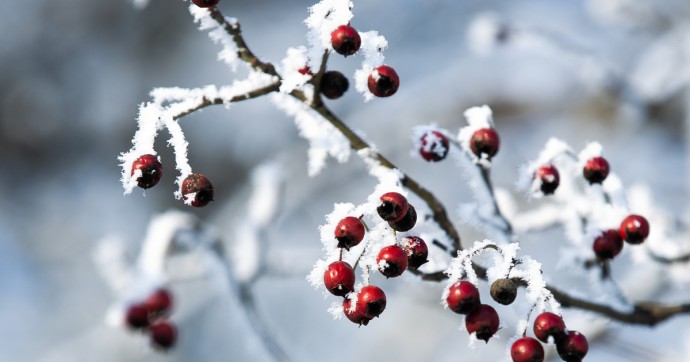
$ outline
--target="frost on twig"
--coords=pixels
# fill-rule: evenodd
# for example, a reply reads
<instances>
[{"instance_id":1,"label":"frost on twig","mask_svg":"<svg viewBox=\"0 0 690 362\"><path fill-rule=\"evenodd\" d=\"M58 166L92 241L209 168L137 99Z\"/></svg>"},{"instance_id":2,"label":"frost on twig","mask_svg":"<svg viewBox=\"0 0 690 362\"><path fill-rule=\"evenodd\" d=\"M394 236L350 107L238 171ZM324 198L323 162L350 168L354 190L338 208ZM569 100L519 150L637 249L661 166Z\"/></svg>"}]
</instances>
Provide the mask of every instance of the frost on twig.
<instances>
[{"instance_id":1,"label":"frost on twig","mask_svg":"<svg viewBox=\"0 0 690 362\"><path fill-rule=\"evenodd\" d=\"M352 12L353 4L351 0L323 0L309 8L309 15L304 22L308 28L307 38L309 46L308 53L311 69L318 69L318 63L324 51L331 48L331 34L338 26L342 25L349 24L353 16Z\"/></svg>"},{"instance_id":2,"label":"frost on twig","mask_svg":"<svg viewBox=\"0 0 690 362\"><path fill-rule=\"evenodd\" d=\"M218 59L227 64L233 71L237 71L238 65L244 63L239 61L238 54L239 50L231 35L227 33L223 26L211 17L211 10L199 7L193 4L189 4L189 10L194 19L194 22L199 24L199 30L204 31L208 30L209 38L215 43L221 45L222 49L218 55ZM236 18L226 18L227 22L232 26L236 26L237 22Z\"/></svg>"}]
</instances>

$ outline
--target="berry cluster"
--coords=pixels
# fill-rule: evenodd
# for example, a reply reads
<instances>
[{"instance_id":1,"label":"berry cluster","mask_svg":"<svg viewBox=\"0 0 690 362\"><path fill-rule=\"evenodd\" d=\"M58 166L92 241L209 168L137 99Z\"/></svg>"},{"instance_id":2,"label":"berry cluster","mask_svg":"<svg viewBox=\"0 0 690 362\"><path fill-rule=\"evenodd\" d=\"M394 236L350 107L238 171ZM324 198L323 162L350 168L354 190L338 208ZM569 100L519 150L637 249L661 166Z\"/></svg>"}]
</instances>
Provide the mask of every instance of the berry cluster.
<instances>
[{"instance_id":1,"label":"berry cluster","mask_svg":"<svg viewBox=\"0 0 690 362\"><path fill-rule=\"evenodd\" d=\"M558 353L562 360L569 362L579 362L584 358L588 351L588 343L586 337L577 331L567 331L563 319L559 316L550 312L544 312L535 318L533 329L534 334L536 338L528 337L524 336L513 343L510 351L513 362L544 361L544 350L539 341L544 343L555 342Z\"/></svg>"},{"instance_id":2,"label":"berry cluster","mask_svg":"<svg viewBox=\"0 0 690 362\"><path fill-rule=\"evenodd\" d=\"M449 151L450 142L447 136L436 130L425 131L420 137L418 152L423 159L430 162L437 162L445 159ZM479 159L485 159L489 160L497 154L500 146L500 140L497 132L492 128L482 128L473 132L469 141L469 150Z\"/></svg>"},{"instance_id":3,"label":"berry cluster","mask_svg":"<svg viewBox=\"0 0 690 362\"><path fill-rule=\"evenodd\" d=\"M125 315L125 323L130 329L147 332L149 335L151 345L156 349L163 350L167 350L171 348L175 345L177 338L177 327L168 319L172 311L173 301L171 293L167 290L162 288L156 290L142 301L131 305L127 308Z\"/></svg>"},{"instance_id":4,"label":"berry cluster","mask_svg":"<svg viewBox=\"0 0 690 362\"><path fill-rule=\"evenodd\" d=\"M612 229L605 230L594 240L593 247L596 256L601 260L613 259L621 252L625 241L633 245L643 243L649 234L649 223L642 215L630 214L622 221L618 230Z\"/></svg>"}]
</instances>

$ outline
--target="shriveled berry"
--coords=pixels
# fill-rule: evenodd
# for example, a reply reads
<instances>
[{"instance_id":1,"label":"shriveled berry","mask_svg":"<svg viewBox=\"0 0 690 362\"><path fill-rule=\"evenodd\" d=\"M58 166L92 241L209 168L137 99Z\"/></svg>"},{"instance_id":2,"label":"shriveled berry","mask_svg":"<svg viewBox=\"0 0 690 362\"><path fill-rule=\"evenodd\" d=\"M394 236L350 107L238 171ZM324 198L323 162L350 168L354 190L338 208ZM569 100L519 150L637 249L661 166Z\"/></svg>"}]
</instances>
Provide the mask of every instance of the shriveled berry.
<instances>
[{"instance_id":1,"label":"shriveled berry","mask_svg":"<svg viewBox=\"0 0 690 362\"><path fill-rule=\"evenodd\" d=\"M340 54L346 56L351 55L357 52L361 45L361 38L356 29L348 25L340 25L331 34L331 43L335 51Z\"/></svg>"},{"instance_id":2,"label":"shriveled berry","mask_svg":"<svg viewBox=\"0 0 690 362\"><path fill-rule=\"evenodd\" d=\"M149 332L151 345L155 348L163 350L167 350L173 347L177 340L177 329L175 325L171 322L167 320L162 320L151 325Z\"/></svg>"},{"instance_id":3,"label":"shriveled berry","mask_svg":"<svg viewBox=\"0 0 690 362\"><path fill-rule=\"evenodd\" d=\"M382 289L373 285L364 286L357 295L357 309L361 309L366 317L370 319L379 316L384 310L386 306L386 296Z\"/></svg>"},{"instance_id":4,"label":"shriveled berry","mask_svg":"<svg viewBox=\"0 0 690 362\"><path fill-rule=\"evenodd\" d=\"M378 97L388 97L394 95L398 90L400 82L399 77L395 70L389 66L383 65L374 69L370 75L369 74L367 85L371 93Z\"/></svg>"},{"instance_id":5,"label":"shriveled berry","mask_svg":"<svg viewBox=\"0 0 690 362\"><path fill-rule=\"evenodd\" d=\"M475 333L477 339L483 340L488 343L488 340L498 331L499 325L499 317L494 308L489 305L481 304L472 312L467 315L465 319L466 328L470 334Z\"/></svg>"},{"instance_id":6,"label":"shriveled berry","mask_svg":"<svg viewBox=\"0 0 690 362\"><path fill-rule=\"evenodd\" d=\"M553 194L559 185L560 181L559 173L555 166L551 165L545 165L538 168L536 172L536 177L541 181L540 190L546 195Z\"/></svg>"},{"instance_id":7,"label":"shriveled berry","mask_svg":"<svg viewBox=\"0 0 690 362\"><path fill-rule=\"evenodd\" d=\"M650 227L647 219L642 216L634 214L628 216L621 222L619 230L620 237L630 244L641 244L648 236L650 231Z\"/></svg>"},{"instance_id":8,"label":"shriveled berry","mask_svg":"<svg viewBox=\"0 0 690 362\"><path fill-rule=\"evenodd\" d=\"M149 311L147 307L142 303L138 303L129 306L125 313L125 323L129 328L136 329L143 329L148 327L150 323L149 320Z\"/></svg>"},{"instance_id":9,"label":"shriveled berry","mask_svg":"<svg viewBox=\"0 0 690 362\"><path fill-rule=\"evenodd\" d=\"M565 336L565 324L563 320L560 316L550 312L543 312L535 318L533 329L535 336L544 343L548 343L549 337L553 337L556 342Z\"/></svg>"},{"instance_id":10,"label":"shriveled berry","mask_svg":"<svg viewBox=\"0 0 690 362\"><path fill-rule=\"evenodd\" d=\"M205 175L198 173L193 173L184 179L181 186L181 194L186 203L194 207L201 207L206 206L209 202L213 201L214 193L214 189L212 184Z\"/></svg>"},{"instance_id":11,"label":"shriveled berry","mask_svg":"<svg viewBox=\"0 0 690 362\"><path fill-rule=\"evenodd\" d=\"M381 249L376 259L379 272L388 278L400 276L407 268L408 264L408 257L404 250L399 245L389 245Z\"/></svg>"},{"instance_id":12,"label":"shriveled berry","mask_svg":"<svg viewBox=\"0 0 690 362\"><path fill-rule=\"evenodd\" d=\"M425 242L421 237L417 236L408 236L403 238L400 243L407 256L408 260L408 268L413 270L418 268L422 265L428 262L428 247Z\"/></svg>"},{"instance_id":13,"label":"shriveled berry","mask_svg":"<svg viewBox=\"0 0 690 362\"><path fill-rule=\"evenodd\" d=\"M514 342L511 347L511 357L514 362L543 362L545 355L544 349L540 342L533 338L529 337L523 337Z\"/></svg>"},{"instance_id":14,"label":"shriveled berry","mask_svg":"<svg viewBox=\"0 0 690 362\"><path fill-rule=\"evenodd\" d=\"M423 134L420 140L420 147L419 152L421 157L425 160L431 162L437 162L445 159L449 151L449 139L439 131L430 131Z\"/></svg>"},{"instance_id":15,"label":"shriveled berry","mask_svg":"<svg viewBox=\"0 0 690 362\"><path fill-rule=\"evenodd\" d=\"M355 302L354 305L352 299L346 297L343 302L343 310L346 317L351 321L356 324L360 325L367 325L371 319L365 315L364 309L360 308L359 304Z\"/></svg>"},{"instance_id":16,"label":"shriveled berry","mask_svg":"<svg viewBox=\"0 0 690 362\"><path fill-rule=\"evenodd\" d=\"M493 299L497 302L504 305L508 305L512 303L516 298L517 294L517 286L511 279L507 278L502 278L494 281L491 286L490 293Z\"/></svg>"},{"instance_id":17,"label":"shriveled berry","mask_svg":"<svg viewBox=\"0 0 690 362\"><path fill-rule=\"evenodd\" d=\"M397 231L402 232L408 231L412 229L415 225L417 220L417 214L415 208L411 205L409 205L406 213L403 218L397 221L388 223L391 228Z\"/></svg>"},{"instance_id":18,"label":"shriveled berry","mask_svg":"<svg viewBox=\"0 0 690 362\"><path fill-rule=\"evenodd\" d=\"M161 179L163 170L162 165L156 156L149 154L145 154L136 159L132 164L131 175L133 175L137 170L141 170L141 175L136 179L138 187L145 189L155 186Z\"/></svg>"},{"instance_id":19,"label":"shriveled berry","mask_svg":"<svg viewBox=\"0 0 690 362\"><path fill-rule=\"evenodd\" d=\"M330 264L327 268L324 274L324 284L327 290L332 294L338 296L344 296L354 290L355 275L353 269L347 262L341 261L337 261Z\"/></svg>"},{"instance_id":20,"label":"shriveled berry","mask_svg":"<svg viewBox=\"0 0 690 362\"><path fill-rule=\"evenodd\" d=\"M608 162L605 158L601 157L593 157L587 161L583 169L583 175L586 180L591 184L596 183L602 183L607 177L610 171L610 167Z\"/></svg>"},{"instance_id":21,"label":"shriveled berry","mask_svg":"<svg viewBox=\"0 0 690 362\"><path fill-rule=\"evenodd\" d=\"M219 0L192 0L193 3L199 7L203 8L207 8L215 6L219 3Z\"/></svg>"},{"instance_id":22,"label":"shriveled berry","mask_svg":"<svg viewBox=\"0 0 690 362\"><path fill-rule=\"evenodd\" d=\"M495 156L499 149L500 145L500 140L497 132L492 128L483 128L474 132L470 140L470 148L474 155L480 158L485 157L490 160L491 158Z\"/></svg>"},{"instance_id":23,"label":"shriveled berry","mask_svg":"<svg viewBox=\"0 0 690 362\"><path fill-rule=\"evenodd\" d=\"M320 84L320 92L326 97L330 99L336 99L341 97L347 90L349 86L349 81L341 72L337 71L326 71L322 76Z\"/></svg>"},{"instance_id":24,"label":"shriveled berry","mask_svg":"<svg viewBox=\"0 0 690 362\"><path fill-rule=\"evenodd\" d=\"M586 355L588 351L588 342L585 336L576 331L569 331L562 339L558 340L556 344L558 353L561 358L562 359L567 362L580 362Z\"/></svg>"},{"instance_id":25,"label":"shriveled berry","mask_svg":"<svg viewBox=\"0 0 690 362\"><path fill-rule=\"evenodd\" d=\"M460 314L468 314L472 312L481 304L479 292L475 285L467 281L457 281L449 287L448 294L446 301L449 308L454 312Z\"/></svg>"},{"instance_id":26,"label":"shriveled berry","mask_svg":"<svg viewBox=\"0 0 690 362\"><path fill-rule=\"evenodd\" d=\"M358 245L363 240L365 233L365 229L364 225L360 219L352 216L348 216L339 221L335 229L335 237L338 241L338 247L348 250L352 247Z\"/></svg>"},{"instance_id":27,"label":"shriveled berry","mask_svg":"<svg viewBox=\"0 0 690 362\"><path fill-rule=\"evenodd\" d=\"M620 253L623 247L623 242L618 231L611 229L602 232L594 241L593 245L593 249L596 255L600 259L612 259Z\"/></svg>"},{"instance_id":28,"label":"shriveled berry","mask_svg":"<svg viewBox=\"0 0 690 362\"><path fill-rule=\"evenodd\" d=\"M144 304L148 310L150 319L154 319L169 315L171 313L173 304L173 298L171 293L167 289L161 288L155 291L145 299Z\"/></svg>"},{"instance_id":29,"label":"shriveled berry","mask_svg":"<svg viewBox=\"0 0 690 362\"><path fill-rule=\"evenodd\" d=\"M380 196L381 204L377 208L377 212L382 219L389 222L401 220L407 213L409 205L407 199L402 194L395 192L389 192Z\"/></svg>"}]
</instances>

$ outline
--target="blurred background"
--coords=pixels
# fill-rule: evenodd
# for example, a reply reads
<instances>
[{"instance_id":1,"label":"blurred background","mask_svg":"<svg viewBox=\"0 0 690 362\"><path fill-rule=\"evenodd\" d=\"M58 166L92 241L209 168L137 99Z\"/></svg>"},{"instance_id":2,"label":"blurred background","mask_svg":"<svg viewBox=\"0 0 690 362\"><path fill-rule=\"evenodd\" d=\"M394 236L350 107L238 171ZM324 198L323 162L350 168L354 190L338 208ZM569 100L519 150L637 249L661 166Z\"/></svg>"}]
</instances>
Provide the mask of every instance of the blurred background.
<instances>
[{"instance_id":1,"label":"blurred background","mask_svg":"<svg viewBox=\"0 0 690 362\"><path fill-rule=\"evenodd\" d=\"M388 310L369 326L357 328L348 321L333 320L326 308L335 300L315 290L303 279L322 252L317 229L335 202L362 202L376 185L358 158L341 165L329 160L329 167L313 179L306 176L307 142L300 138L293 122L265 98L206 110L180 120L189 144L191 167L209 176L216 188L216 203L194 211L173 198L175 170L169 167L157 188L123 197L117 156L130 148L139 105L154 87L224 85L238 77L216 60L218 49L191 21L186 2L153 0L141 10L126 1L34 0L20 5L0 2L0 308L0 361L255 361L272 359L236 299L205 279L171 275L170 283L179 309L173 317L180 329L180 344L167 354L152 351L143 337L105 324L106 310L117 298L101 275L92 255L103 238L116 237L123 241L131 261L135 260L150 219L170 209L189 211L217 230L230 246L248 197L252 169L267 160L281 165L285 179L282 208L265 233L270 261L283 264L252 287L258 313L287 355L294 361L396 360L401 361L502 360L515 328L508 317L498 339L469 353L462 319L439 306L442 285L420 283L412 277L381 282L389 295ZM457 222L457 204L473 200L460 171L453 163L431 165L411 155L411 127L433 122L453 132L465 124L461 113L471 105L491 105L503 145L493 168L496 186L512 190L519 165L535 157L551 135L563 139L579 151L588 141L600 141L613 168L626 185L649 185L655 204L683 223L687 212L690 56L690 4L681 0L586 0L574 2L457 0L382 0L374 2L355 1L353 25L362 31L377 30L390 41L385 60L401 75L401 88L395 97L365 103L353 88L340 100L327 103L346 123L366 134L388 158L440 196ZM681 316L652 329L602 322L584 313L573 313L573 323L604 325L591 338L589 361L686 361L690 359L688 318ZM304 20L312 1L238 0L218 5L225 14L239 19L250 47L265 60L279 63L288 47L306 44ZM552 240L562 238L557 231L532 237L524 249L545 263L556 250ZM680 284L644 297L663 300L690 300ZM333 57L328 66L351 76L360 63L357 58ZM164 163L173 158L163 133L156 143ZM484 239L482 234L466 225L458 225L465 241Z\"/></svg>"}]
</instances>

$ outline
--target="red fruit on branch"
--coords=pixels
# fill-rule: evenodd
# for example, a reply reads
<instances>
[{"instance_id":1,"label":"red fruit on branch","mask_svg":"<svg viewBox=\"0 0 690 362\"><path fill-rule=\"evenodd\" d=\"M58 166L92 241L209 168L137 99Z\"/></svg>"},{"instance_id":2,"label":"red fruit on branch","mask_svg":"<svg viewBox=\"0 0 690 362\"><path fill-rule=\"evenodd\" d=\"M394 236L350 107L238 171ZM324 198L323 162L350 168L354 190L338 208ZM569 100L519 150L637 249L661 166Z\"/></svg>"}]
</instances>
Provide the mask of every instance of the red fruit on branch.
<instances>
[{"instance_id":1,"label":"red fruit on branch","mask_svg":"<svg viewBox=\"0 0 690 362\"><path fill-rule=\"evenodd\" d=\"M588 351L588 342L585 336L576 331L569 331L564 337L557 341L556 345L559 356L566 362L580 362L586 355Z\"/></svg>"},{"instance_id":2,"label":"red fruit on branch","mask_svg":"<svg viewBox=\"0 0 690 362\"><path fill-rule=\"evenodd\" d=\"M594 240L593 249L596 255L600 259L612 259L619 254L622 250L623 246L623 242L618 231L611 229L606 230Z\"/></svg>"},{"instance_id":3,"label":"red fruit on branch","mask_svg":"<svg viewBox=\"0 0 690 362\"><path fill-rule=\"evenodd\" d=\"M648 236L650 231L650 227L647 219L642 216L634 214L628 216L620 223L619 234L622 239L631 244L641 244Z\"/></svg>"},{"instance_id":4,"label":"red fruit on branch","mask_svg":"<svg viewBox=\"0 0 690 362\"><path fill-rule=\"evenodd\" d=\"M348 216L339 221L335 229L335 237L338 241L338 247L348 250L352 247L358 245L363 240L365 233L365 227L362 221L358 218L352 216Z\"/></svg>"},{"instance_id":5,"label":"red fruit on branch","mask_svg":"<svg viewBox=\"0 0 690 362\"><path fill-rule=\"evenodd\" d=\"M386 221L392 222L400 220L405 216L408 210L409 206L407 199L399 193L395 192L389 192L380 196L381 204L377 208L377 212L382 219Z\"/></svg>"},{"instance_id":6,"label":"red fruit on branch","mask_svg":"<svg viewBox=\"0 0 690 362\"><path fill-rule=\"evenodd\" d=\"M406 213L403 218L397 221L388 223L391 228L397 231L402 232L408 231L412 229L415 225L417 220L417 214L415 208L411 205L409 205Z\"/></svg>"},{"instance_id":7,"label":"red fruit on branch","mask_svg":"<svg viewBox=\"0 0 690 362\"><path fill-rule=\"evenodd\" d=\"M167 350L173 347L177 340L177 329L173 323L167 320L163 320L151 325L149 330L150 338L151 345L155 348L163 350Z\"/></svg>"},{"instance_id":8,"label":"red fruit on branch","mask_svg":"<svg viewBox=\"0 0 690 362\"><path fill-rule=\"evenodd\" d=\"M324 284L327 290L332 294L338 296L344 296L354 290L355 275L351 266L347 263L343 261L337 261L330 264L327 268L324 274Z\"/></svg>"},{"instance_id":9,"label":"red fruit on branch","mask_svg":"<svg viewBox=\"0 0 690 362\"><path fill-rule=\"evenodd\" d=\"M207 8L216 6L219 2L219 0L192 0L193 3L199 7L203 8Z\"/></svg>"},{"instance_id":10,"label":"red fruit on branch","mask_svg":"<svg viewBox=\"0 0 690 362\"><path fill-rule=\"evenodd\" d=\"M404 250L399 245L389 245L381 249L376 259L379 272L388 278L400 276L407 268L408 264L408 257Z\"/></svg>"},{"instance_id":11,"label":"red fruit on branch","mask_svg":"<svg viewBox=\"0 0 690 362\"><path fill-rule=\"evenodd\" d=\"M214 194L214 190L213 186L206 176L200 173L193 173L184 179L181 186L181 193L184 200L191 199L190 205L194 207L201 207L206 206L209 202L213 201Z\"/></svg>"},{"instance_id":12,"label":"red fruit on branch","mask_svg":"<svg viewBox=\"0 0 690 362\"><path fill-rule=\"evenodd\" d=\"M395 70L389 66L383 65L374 69L368 78L368 88L372 94L378 97L388 97L394 95L398 90L400 82L399 77Z\"/></svg>"},{"instance_id":13,"label":"red fruit on branch","mask_svg":"<svg viewBox=\"0 0 690 362\"><path fill-rule=\"evenodd\" d=\"M467 281L457 281L449 287L448 294L446 301L449 308L454 312L460 314L468 314L472 312L481 305L479 292L475 285Z\"/></svg>"},{"instance_id":14,"label":"red fruit on branch","mask_svg":"<svg viewBox=\"0 0 690 362\"><path fill-rule=\"evenodd\" d=\"M147 307L141 303L129 305L125 313L125 322L126 326L132 329L143 329L148 327L150 323L149 320L149 311Z\"/></svg>"},{"instance_id":15,"label":"red fruit on branch","mask_svg":"<svg viewBox=\"0 0 690 362\"><path fill-rule=\"evenodd\" d=\"M421 237L417 236L407 236L402 239L400 243L407 256L408 260L408 268L413 270L418 268L422 265L428 262L428 247L425 242Z\"/></svg>"},{"instance_id":16,"label":"red fruit on branch","mask_svg":"<svg viewBox=\"0 0 690 362\"><path fill-rule=\"evenodd\" d=\"M591 184L598 183L602 183L607 177L610 171L610 167L608 162L605 158L601 157L593 157L587 161L583 169L583 175L586 180Z\"/></svg>"},{"instance_id":17,"label":"red fruit on branch","mask_svg":"<svg viewBox=\"0 0 690 362\"><path fill-rule=\"evenodd\" d=\"M386 296L382 289L373 285L364 286L357 295L357 305L356 309L360 309L367 318L371 319L380 315L384 310L386 306Z\"/></svg>"},{"instance_id":18,"label":"red fruit on branch","mask_svg":"<svg viewBox=\"0 0 690 362\"><path fill-rule=\"evenodd\" d=\"M529 337L523 337L513 343L510 351L513 362L540 362L544 361L545 354L544 349L540 342L533 338Z\"/></svg>"},{"instance_id":19,"label":"red fruit on branch","mask_svg":"<svg viewBox=\"0 0 690 362\"><path fill-rule=\"evenodd\" d=\"M356 29L348 25L340 25L331 34L331 43L335 51L340 54L346 56L351 55L357 52L361 45L361 38Z\"/></svg>"},{"instance_id":20,"label":"red fruit on branch","mask_svg":"<svg viewBox=\"0 0 690 362\"><path fill-rule=\"evenodd\" d=\"M150 319L154 319L169 315L172 312L173 298L170 292L166 289L161 288L156 290L150 295L147 298L143 303L146 307L148 311Z\"/></svg>"},{"instance_id":21,"label":"red fruit on branch","mask_svg":"<svg viewBox=\"0 0 690 362\"><path fill-rule=\"evenodd\" d=\"M483 128L474 132L470 140L470 148L474 155L480 158L485 157L490 160L491 158L495 156L499 149L500 145L500 139L497 132L492 128Z\"/></svg>"},{"instance_id":22,"label":"red fruit on branch","mask_svg":"<svg viewBox=\"0 0 690 362\"><path fill-rule=\"evenodd\" d=\"M131 175L134 175L135 171L140 170L142 175L136 179L138 187L145 189L155 186L160 180L162 176L162 165L156 156L149 154L145 154L136 159L132 164Z\"/></svg>"},{"instance_id":23,"label":"red fruit on branch","mask_svg":"<svg viewBox=\"0 0 690 362\"><path fill-rule=\"evenodd\" d=\"M485 304L481 304L472 312L467 315L465 319L466 328L470 334L475 333L477 339L483 340L488 343L488 340L498 331L499 325L499 316L493 307Z\"/></svg>"},{"instance_id":24,"label":"red fruit on branch","mask_svg":"<svg viewBox=\"0 0 690 362\"><path fill-rule=\"evenodd\" d=\"M423 134L420 140L420 145L419 152L421 157L425 160L431 162L437 162L445 159L449 151L449 141L447 137L438 131L431 131Z\"/></svg>"},{"instance_id":25,"label":"red fruit on branch","mask_svg":"<svg viewBox=\"0 0 690 362\"><path fill-rule=\"evenodd\" d=\"M536 177L541 181L540 190L546 195L553 194L559 185L560 181L559 173L555 166L551 165L545 165L538 168L536 172Z\"/></svg>"},{"instance_id":26,"label":"red fruit on branch","mask_svg":"<svg viewBox=\"0 0 690 362\"><path fill-rule=\"evenodd\" d=\"M336 71L326 71L322 76L320 83L320 92L326 97L330 99L336 99L341 97L347 90L349 86L349 82L347 78L340 72Z\"/></svg>"},{"instance_id":27,"label":"red fruit on branch","mask_svg":"<svg viewBox=\"0 0 690 362\"><path fill-rule=\"evenodd\" d=\"M353 300L346 297L343 302L343 310L346 317L351 321L356 324L360 325L367 325L371 319L365 315L365 311L361 308L359 304L355 302L353 307Z\"/></svg>"},{"instance_id":28,"label":"red fruit on branch","mask_svg":"<svg viewBox=\"0 0 690 362\"><path fill-rule=\"evenodd\" d=\"M563 320L560 316L550 312L544 312L535 318L533 329L535 336L544 343L548 343L548 338L553 337L555 342L565 336L565 324Z\"/></svg>"}]
</instances>

